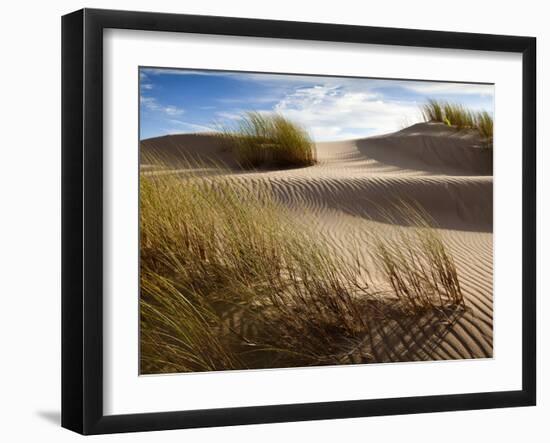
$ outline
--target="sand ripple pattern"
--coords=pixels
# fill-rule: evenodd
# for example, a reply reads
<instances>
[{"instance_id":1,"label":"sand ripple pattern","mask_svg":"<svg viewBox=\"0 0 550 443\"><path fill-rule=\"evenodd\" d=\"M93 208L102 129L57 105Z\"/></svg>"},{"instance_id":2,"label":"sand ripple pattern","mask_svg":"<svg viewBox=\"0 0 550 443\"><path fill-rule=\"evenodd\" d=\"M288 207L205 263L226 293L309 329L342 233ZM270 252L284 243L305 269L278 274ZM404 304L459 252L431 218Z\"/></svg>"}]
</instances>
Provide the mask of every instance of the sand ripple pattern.
<instances>
[{"instance_id":1,"label":"sand ripple pattern","mask_svg":"<svg viewBox=\"0 0 550 443\"><path fill-rule=\"evenodd\" d=\"M400 200L418 201L432 216L455 260L468 309L465 313L451 313L442 318L422 318L397 321L384 325L370 325L377 332L375 342L369 343L368 348L377 361L396 361L483 358L493 357L493 195L492 152L480 147L475 135L469 132L457 132L441 124L423 123L384 136L317 144L317 165L304 168L272 171L234 172L231 176L248 184L253 188L261 183L269 183L276 197L316 234L325 238L331 247L345 255L352 241L364 239L376 229L384 235L395 235L396 226L388 223L383 213ZM187 151L194 156L217 157L228 165L231 160L211 135L182 135L169 140L151 139L142 143L142 150L163 148L169 153ZM358 363L363 361L360 350L349 357L350 362ZM360 251L364 260L369 260L368 251Z\"/></svg>"}]
</instances>

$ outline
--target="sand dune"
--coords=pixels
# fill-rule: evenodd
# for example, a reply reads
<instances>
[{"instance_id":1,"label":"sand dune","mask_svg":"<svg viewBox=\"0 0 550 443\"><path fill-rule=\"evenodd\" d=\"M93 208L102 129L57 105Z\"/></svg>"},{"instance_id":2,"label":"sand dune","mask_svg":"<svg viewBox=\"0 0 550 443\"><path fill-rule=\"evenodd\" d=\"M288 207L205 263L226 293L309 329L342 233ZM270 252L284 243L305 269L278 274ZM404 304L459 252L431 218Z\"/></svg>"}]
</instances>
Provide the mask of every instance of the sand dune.
<instances>
[{"instance_id":1,"label":"sand dune","mask_svg":"<svg viewBox=\"0 0 550 443\"><path fill-rule=\"evenodd\" d=\"M184 159L191 161L208 163L214 161L230 168L236 168L238 165L230 151L224 148L221 138L215 134L203 133L196 134L177 134L152 138L141 141L140 147L142 159L141 167L147 167L152 155L156 157L160 156L162 160L177 166Z\"/></svg>"},{"instance_id":2,"label":"sand dune","mask_svg":"<svg viewBox=\"0 0 550 443\"><path fill-rule=\"evenodd\" d=\"M397 226L388 223L383 213L400 200L418 201L434 219L457 264L460 281L469 310L463 314L410 320L410 325L396 322L382 327L371 325L377 332L377 342L368 344L377 361L393 361L492 357L493 267L492 209L493 203L492 151L482 148L478 135L471 131L456 131L440 123L421 123L391 134L361 139L316 144L318 164L310 167L284 170L243 172L215 135L209 134L175 135L146 140L141 143L142 154L157 150L173 160L175 166L182 154L196 159L220 162L235 170L231 175L238 179L253 183L269 181L278 199L293 210L302 221L306 219L309 227L327 239L334 248L345 251L352 237L362 237L378 229L384 235L392 235ZM352 362L360 362L359 353L349 357ZM368 260L368 251L364 251L364 260ZM396 220L398 224L405 224L404 220Z\"/></svg>"},{"instance_id":3,"label":"sand dune","mask_svg":"<svg viewBox=\"0 0 550 443\"><path fill-rule=\"evenodd\" d=\"M410 169L423 170L432 174L459 175L492 175L492 151L485 149L480 149L481 141L475 131L471 130L458 131L440 123L420 123L392 134L358 140L357 145L359 152L382 163L393 165L403 169Z\"/></svg>"}]
</instances>

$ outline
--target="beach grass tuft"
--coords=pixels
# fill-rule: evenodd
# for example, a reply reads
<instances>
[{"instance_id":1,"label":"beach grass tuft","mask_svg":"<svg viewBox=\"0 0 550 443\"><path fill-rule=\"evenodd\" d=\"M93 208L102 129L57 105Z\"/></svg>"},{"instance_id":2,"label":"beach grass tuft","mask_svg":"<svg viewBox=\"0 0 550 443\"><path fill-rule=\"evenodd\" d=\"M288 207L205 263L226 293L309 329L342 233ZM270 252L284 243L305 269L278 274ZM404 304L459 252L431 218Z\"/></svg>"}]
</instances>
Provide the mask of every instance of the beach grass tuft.
<instances>
[{"instance_id":1,"label":"beach grass tuft","mask_svg":"<svg viewBox=\"0 0 550 443\"><path fill-rule=\"evenodd\" d=\"M491 114L486 111L473 111L458 103L439 101L434 99L430 99L423 105L421 109L425 121L441 122L446 124L459 130L464 129L473 129L477 131L482 139L483 147L488 148L493 148L493 118Z\"/></svg>"},{"instance_id":2,"label":"beach grass tuft","mask_svg":"<svg viewBox=\"0 0 550 443\"><path fill-rule=\"evenodd\" d=\"M435 223L427 213L417 204L405 202L400 202L387 217L390 222L394 222L396 217L407 222L408 226L404 226L394 223L398 233L394 236L374 235L373 247L371 251L376 269L382 272L393 296L400 302L400 306L409 314L416 315L420 312L450 308L458 306L465 308L465 304L459 281L458 274L454 261L447 249L440 233L434 228Z\"/></svg>"},{"instance_id":3,"label":"beach grass tuft","mask_svg":"<svg viewBox=\"0 0 550 443\"><path fill-rule=\"evenodd\" d=\"M315 146L306 130L294 122L277 113L246 112L233 128L222 128L222 133L233 151L239 163L245 168L279 168L300 167L313 165L316 161Z\"/></svg>"}]
</instances>

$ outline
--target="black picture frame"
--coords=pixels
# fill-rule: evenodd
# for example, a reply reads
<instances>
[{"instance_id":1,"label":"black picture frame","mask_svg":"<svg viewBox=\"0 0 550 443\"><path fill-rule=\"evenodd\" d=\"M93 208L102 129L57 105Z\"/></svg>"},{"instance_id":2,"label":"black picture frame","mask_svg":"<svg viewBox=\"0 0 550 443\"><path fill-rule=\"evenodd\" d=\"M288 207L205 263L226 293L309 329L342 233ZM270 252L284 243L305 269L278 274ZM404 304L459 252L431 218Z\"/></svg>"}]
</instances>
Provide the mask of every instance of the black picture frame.
<instances>
[{"instance_id":1,"label":"black picture frame","mask_svg":"<svg viewBox=\"0 0 550 443\"><path fill-rule=\"evenodd\" d=\"M536 405L536 109L536 38L432 31L220 17L83 9L64 16L62 20L62 426L83 434L94 434L296 421L524 406ZM102 277L103 257L103 200L102 196L103 160L102 140L103 134L103 30L108 28L290 39L509 52L522 54L523 73L522 146L523 168L522 344L522 389L514 391L466 393L462 394L330 402L118 415L103 415Z\"/></svg>"}]
</instances>

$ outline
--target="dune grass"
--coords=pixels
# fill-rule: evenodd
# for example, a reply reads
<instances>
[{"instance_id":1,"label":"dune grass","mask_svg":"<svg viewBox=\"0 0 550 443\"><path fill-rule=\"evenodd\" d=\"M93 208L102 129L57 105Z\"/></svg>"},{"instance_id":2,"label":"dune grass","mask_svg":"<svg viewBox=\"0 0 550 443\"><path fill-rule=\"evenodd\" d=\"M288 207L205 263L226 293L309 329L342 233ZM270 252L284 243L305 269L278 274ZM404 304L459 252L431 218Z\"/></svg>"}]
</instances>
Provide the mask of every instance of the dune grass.
<instances>
[{"instance_id":1,"label":"dune grass","mask_svg":"<svg viewBox=\"0 0 550 443\"><path fill-rule=\"evenodd\" d=\"M318 365L343 363L359 346L370 338L369 319L374 313L379 317L383 306L391 304L392 310L406 316L463 304L455 267L437 233L416 213L416 225L401 238L358 243L352 259L342 257L295 219L273 196L268 184L252 185L223 174L203 178L190 172L184 176L173 174L141 174L140 189L140 321L141 373L159 373ZM367 265L358 258L360 249L372 249L376 271L384 277L383 283L374 283ZM361 358L363 362L373 361L371 355L364 353Z\"/></svg>"},{"instance_id":2,"label":"dune grass","mask_svg":"<svg viewBox=\"0 0 550 443\"><path fill-rule=\"evenodd\" d=\"M262 168L299 167L312 165L316 161L314 144L306 130L290 120L277 113L267 114L256 112L246 112L233 128L222 128L222 133L233 151L239 163L246 168Z\"/></svg>"},{"instance_id":3,"label":"dune grass","mask_svg":"<svg viewBox=\"0 0 550 443\"><path fill-rule=\"evenodd\" d=\"M340 348L339 341L343 337L358 337L365 327L361 314L357 295L368 292L367 286L358 283L359 271L352 274L348 268L338 263L338 258L325 254L307 234L297 229L284 214L285 210L272 200L268 189L255 185L253 190L233 180L222 178L206 180L195 177L180 178L165 175L161 176L143 176L141 180L141 292L142 368L144 372L194 371L241 368L250 366L271 367L275 365L311 364L331 361ZM231 312L247 324L224 328L224 318Z\"/></svg>"},{"instance_id":4,"label":"dune grass","mask_svg":"<svg viewBox=\"0 0 550 443\"><path fill-rule=\"evenodd\" d=\"M393 208L393 214L386 214L388 220L393 221L397 218L406 221L412 228L401 226L395 222L397 233L396 237L389 237L382 235L373 235L373 242L372 254L376 268L382 272L391 289L393 296L400 301L401 307L409 314L416 315L420 312L458 306L465 307L464 301L454 260L447 250L441 236L434 227L435 223L427 213L417 204L401 202Z\"/></svg>"},{"instance_id":5,"label":"dune grass","mask_svg":"<svg viewBox=\"0 0 550 443\"><path fill-rule=\"evenodd\" d=\"M480 135L483 142L483 147L489 148L493 148L493 117L486 111L473 111L468 109L461 104L430 99L427 103L422 106L422 112L423 116L426 121L442 122L459 130L464 129L475 129Z\"/></svg>"},{"instance_id":6,"label":"dune grass","mask_svg":"<svg viewBox=\"0 0 550 443\"><path fill-rule=\"evenodd\" d=\"M422 106L422 113L425 120L428 121L443 122L445 117L443 109L444 103L442 103L432 99L430 99L427 103Z\"/></svg>"},{"instance_id":7,"label":"dune grass","mask_svg":"<svg viewBox=\"0 0 550 443\"><path fill-rule=\"evenodd\" d=\"M476 115L476 128L479 132L483 138L483 139L487 141L487 147L492 148L493 144L493 118L486 110L477 114Z\"/></svg>"}]
</instances>

